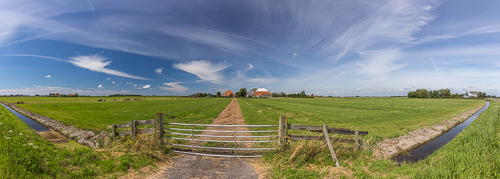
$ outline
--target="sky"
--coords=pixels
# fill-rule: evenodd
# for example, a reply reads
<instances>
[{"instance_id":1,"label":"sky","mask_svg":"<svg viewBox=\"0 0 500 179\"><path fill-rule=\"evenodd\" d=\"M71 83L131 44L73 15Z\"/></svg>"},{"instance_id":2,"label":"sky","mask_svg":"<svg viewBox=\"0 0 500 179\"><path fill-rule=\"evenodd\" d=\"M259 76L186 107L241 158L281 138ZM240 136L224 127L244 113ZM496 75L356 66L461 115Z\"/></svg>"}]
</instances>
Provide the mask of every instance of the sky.
<instances>
[{"instance_id":1,"label":"sky","mask_svg":"<svg viewBox=\"0 0 500 179\"><path fill-rule=\"evenodd\" d=\"M265 88L273 92L295 93L304 90L309 94L328 96L381 96L404 95L416 89L434 90L448 88L453 93L464 93L468 91L481 91L495 96L500 86L500 1L494 0L462 1L416 0L383 0L379 1L363 0L304 0L276 1L192 0L188 1L152 0L122 0L118 1L100 0L80 0L76 1L60 0L20 0L16 1L0 1L0 95L19 94L30 95L55 93L89 95L128 94L155 95L187 95L200 92L214 94L219 91L259 88Z\"/></svg>"}]
</instances>

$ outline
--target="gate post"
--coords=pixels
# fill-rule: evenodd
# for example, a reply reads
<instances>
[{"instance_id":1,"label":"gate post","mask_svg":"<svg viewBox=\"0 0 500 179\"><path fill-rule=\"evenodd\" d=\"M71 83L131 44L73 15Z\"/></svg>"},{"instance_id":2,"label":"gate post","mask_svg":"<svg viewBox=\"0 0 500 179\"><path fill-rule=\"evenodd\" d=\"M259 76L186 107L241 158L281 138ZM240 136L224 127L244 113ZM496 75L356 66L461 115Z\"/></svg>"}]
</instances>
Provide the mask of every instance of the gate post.
<instances>
[{"instance_id":1,"label":"gate post","mask_svg":"<svg viewBox=\"0 0 500 179\"><path fill-rule=\"evenodd\" d=\"M116 129L117 131L117 126L113 124L112 127L112 133L113 139L116 139L117 135Z\"/></svg>"},{"instance_id":2,"label":"gate post","mask_svg":"<svg viewBox=\"0 0 500 179\"><path fill-rule=\"evenodd\" d=\"M131 119L131 128L132 136L135 140L137 134L137 130L136 121L133 119Z\"/></svg>"},{"instance_id":3,"label":"gate post","mask_svg":"<svg viewBox=\"0 0 500 179\"><path fill-rule=\"evenodd\" d=\"M355 147L355 150L358 150L359 148L359 131L357 128L355 131L355 145L354 143Z\"/></svg>"},{"instance_id":4,"label":"gate post","mask_svg":"<svg viewBox=\"0 0 500 179\"><path fill-rule=\"evenodd\" d=\"M155 115L155 129L154 134L155 132L155 138L159 140L162 139L164 133L163 128L163 113L159 112L158 111Z\"/></svg>"},{"instance_id":5,"label":"gate post","mask_svg":"<svg viewBox=\"0 0 500 179\"><path fill-rule=\"evenodd\" d=\"M286 138L288 137L287 130L288 129L287 118L286 116L280 116L279 121L279 139L280 151L284 150L283 149L283 147L286 143L285 137Z\"/></svg>"}]
</instances>

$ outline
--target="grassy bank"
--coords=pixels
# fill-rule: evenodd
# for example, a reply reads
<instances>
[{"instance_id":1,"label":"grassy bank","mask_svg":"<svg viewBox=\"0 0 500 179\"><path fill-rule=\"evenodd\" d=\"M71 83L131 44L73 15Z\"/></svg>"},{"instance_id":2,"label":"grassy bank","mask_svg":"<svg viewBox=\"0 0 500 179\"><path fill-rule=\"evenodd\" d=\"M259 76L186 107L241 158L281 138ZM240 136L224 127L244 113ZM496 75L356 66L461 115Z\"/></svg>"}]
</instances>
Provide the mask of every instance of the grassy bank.
<instances>
[{"instance_id":1,"label":"grassy bank","mask_svg":"<svg viewBox=\"0 0 500 179\"><path fill-rule=\"evenodd\" d=\"M157 146L150 145L146 149L147 141L141 141L125 143L119 145L109 146L113 148L101 150L101 152L97 152L87 148L70 150L58 147L36 134L30 127L16 117L11 112L0 106L0 178L93 178L97 177L114 178L124 174L130 169L136 169L153 164L161 159L157 157L165 156L165 151Z\"/></svg>"},{"instance_id":2,"label":"grassy bank","mask_svg":"<svg viewBox=\"0 0 500 179\"><path fill-rule=\"evenodd\" d=\"M204 124L211 123L218 115L229 103L232 100L228 98L207 98L195 99L185 98L181 99L171 98L162 98L162 100L149 100L146 97L146 100L134 101L90 103L82 102L48 103L41 102L39 103L28 103L17 105L20 107L45 116L50 117L59 121L66 125L73 125L76 127L87 130L91 130L95 132L106 131L111 132L105 128L113 124L120 124L130 122L131 119L140 120L154 119L155 112L164 112L165 116L165 121L191 123L202 123ZM49 97L39 97L39 99L44 100ZM49 98L53 100L58 98ZM143 127L151 127L149 126L140 126Z\"/></svg>"},{"instance_id":3,"label":"grassy bank","mask_svg":"<svg viewBox=\"0 0 500 179\"><path fill-rule=\"evenodd\" d=\"M396 98L346 98L324 99L320 98L308 99L293 98L277 99L256 99L240 98L238 100L247 124L276 124L280 115L284 115L288 117L290 123L312 125L320 125L324 123L332 127L338 127L356 129L370 132L369 136L379 141L386 138L392 138L407 134L411 131L424 127L436 124L444 120L455 116L478 106L484 102L483 100L441 99L418 99Z\"/></svg>"}]
</instances>

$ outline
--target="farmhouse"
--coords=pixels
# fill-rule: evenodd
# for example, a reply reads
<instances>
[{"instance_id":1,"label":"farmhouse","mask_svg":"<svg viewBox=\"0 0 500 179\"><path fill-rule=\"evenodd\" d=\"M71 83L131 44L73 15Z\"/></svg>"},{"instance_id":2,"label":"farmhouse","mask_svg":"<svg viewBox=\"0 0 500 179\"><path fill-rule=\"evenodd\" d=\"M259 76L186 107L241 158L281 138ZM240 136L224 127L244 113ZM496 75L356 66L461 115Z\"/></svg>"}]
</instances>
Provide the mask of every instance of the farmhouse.
<instances>
[{"instance_id":1,"label":"farmhouse","mask_svg":"<svg viewBox=\"0 0 500 179\"><path fill-rule=\"evenodd\" d=\"M228 90L221 96L226 97L233 97L234 95L234 93L230 90Z\"/></svg>"},{"instance_id":2,"label":"farmhouse","mask_svg":"<svg viewBox=\"0 0 500 179\"><path fill-rule=\"evenodd\" d=\"M253 94L252 96L255 97L272 97L272 93L267 90L268 89L262 88L258 88Z\"/></svg>"},{"instance_id":3,"label":"farmhouse","mask_svg":"<svg viewBox=\"0 0 500 179\"><path fill-rule=\"evenodd\" d=\"M469 91L469 98L478 98L478 92L476 91Z\"/></svg>"},{"instance_id":4,"label":"farmhouse","mask_svg":"<svg viewBox=\"0 0 500 179\"><path fill-rule=\"evenodd\" d=\"M55 95L56 97L60 97L62 96L58 93L56 93Z\"/></svg>"}]
</instances>

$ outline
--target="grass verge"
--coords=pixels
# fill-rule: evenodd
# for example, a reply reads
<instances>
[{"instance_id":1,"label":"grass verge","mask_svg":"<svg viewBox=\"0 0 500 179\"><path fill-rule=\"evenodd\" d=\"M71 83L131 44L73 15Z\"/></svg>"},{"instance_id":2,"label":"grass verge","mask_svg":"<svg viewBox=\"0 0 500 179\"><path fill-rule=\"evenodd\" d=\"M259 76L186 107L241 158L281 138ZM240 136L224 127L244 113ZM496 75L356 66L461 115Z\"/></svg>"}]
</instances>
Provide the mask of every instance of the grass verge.
<instances>
[{"instance_id":1,"label":"grass verge","mask_svg":"<svg viewBox=\"0 0 500 179\"><path fill-rule=\"evenodd\" d=\"M1 106L0 111L0 178L94 178L98 177L111 178L116 178L131 169L137 170L145 166L151 165L167 156L168 150L145 140L139 140L127 142L117 141L108 148L96 151L86 148L67 149L58 147L38 135L27 125L6 109Z\"/></svg>"}]
</instances>

